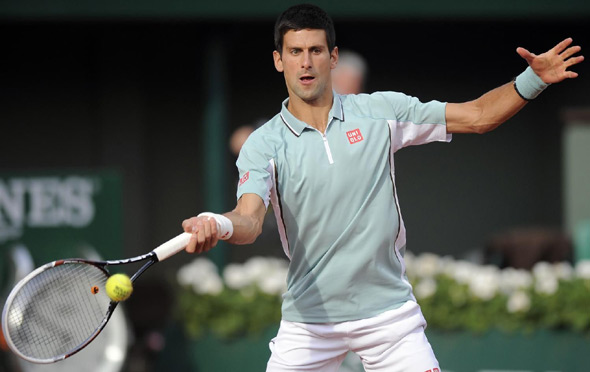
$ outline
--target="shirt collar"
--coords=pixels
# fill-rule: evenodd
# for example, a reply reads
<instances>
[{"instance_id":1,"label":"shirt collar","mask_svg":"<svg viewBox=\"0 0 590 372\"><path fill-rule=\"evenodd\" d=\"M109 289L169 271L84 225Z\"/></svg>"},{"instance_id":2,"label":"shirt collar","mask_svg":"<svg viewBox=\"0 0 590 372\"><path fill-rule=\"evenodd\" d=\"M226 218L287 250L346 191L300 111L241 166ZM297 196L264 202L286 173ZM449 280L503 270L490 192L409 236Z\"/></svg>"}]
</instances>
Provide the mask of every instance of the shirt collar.
<instances>
[{"instance_id":1,"label":"shirt collar","mask_svg":"<svg viewBox=\"0 0 590 372\"><path fill-rule=\"evenodd\" d=\"M281 108L280 116L283 122L294 135L299 137L305 128L313 128L295 117L287 108L288 103L289 99L288 98L283 101ZM332 107L329 113L329 122L334 118L339 120L344 121L344 116L341 96L334 92L333 95L333 102Z\"/></svg>"}]
</instances>

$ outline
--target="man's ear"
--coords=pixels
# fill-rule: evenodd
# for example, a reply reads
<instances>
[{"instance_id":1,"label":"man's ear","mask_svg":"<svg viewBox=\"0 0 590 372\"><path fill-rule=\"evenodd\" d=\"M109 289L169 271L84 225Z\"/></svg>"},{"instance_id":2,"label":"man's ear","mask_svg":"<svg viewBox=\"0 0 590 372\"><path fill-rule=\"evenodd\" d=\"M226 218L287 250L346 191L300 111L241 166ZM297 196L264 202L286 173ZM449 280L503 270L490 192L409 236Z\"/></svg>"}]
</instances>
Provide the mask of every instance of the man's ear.
<instances>
[{"instance_id":1,"label":"man's ear","mask_svg":"<svg viewBox=\"0 0 590 372\"><path fill-rule=\"evenodd\" d=\"M338 53L338 47L335 46L331 53L331 69L335 69L337 65L339 56Z\"/></svg>"},{"instance_id":2,"label":"man's ear","mask_svg":"<svg viewBox=\"0 0 590 372\"><path fill-rule=\"evenodd\" d=\"M274 52L273 50L273 56L275 67L278 72L282 72L284 71L283 64L281 56L279 52L275 50Z\"/></svg>"}]
</instances>

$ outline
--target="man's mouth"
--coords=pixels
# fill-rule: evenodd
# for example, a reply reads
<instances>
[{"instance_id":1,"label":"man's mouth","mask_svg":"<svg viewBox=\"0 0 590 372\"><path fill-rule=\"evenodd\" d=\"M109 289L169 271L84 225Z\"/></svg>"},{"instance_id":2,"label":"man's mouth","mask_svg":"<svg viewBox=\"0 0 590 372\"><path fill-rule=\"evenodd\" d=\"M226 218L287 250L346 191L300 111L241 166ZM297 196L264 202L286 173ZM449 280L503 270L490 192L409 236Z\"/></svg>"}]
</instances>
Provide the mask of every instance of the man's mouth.
<instances>
[{"instance_id":1,"label":"man's mouth","mask_svg":"<svg viewBox=\"0 0 590 372\"><path fill-rule=\"evenodd\" d=\"M300 77L300 81L303 83L308 83L312 82L315 78L316 77L305 75Z\"/></svg>"}]
</instances>

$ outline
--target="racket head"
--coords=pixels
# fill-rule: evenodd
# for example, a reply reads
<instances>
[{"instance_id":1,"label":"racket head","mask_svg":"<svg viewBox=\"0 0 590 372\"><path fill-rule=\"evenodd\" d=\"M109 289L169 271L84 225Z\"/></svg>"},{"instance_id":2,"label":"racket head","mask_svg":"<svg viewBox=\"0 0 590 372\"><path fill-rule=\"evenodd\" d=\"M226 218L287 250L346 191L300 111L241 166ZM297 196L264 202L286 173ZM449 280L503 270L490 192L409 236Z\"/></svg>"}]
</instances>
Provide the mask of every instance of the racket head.
<instances>
[{"instance_id":1,"label":"racket head","mask_svg":"<svg viewBox=\"0 0 590 372\"><path fill-rule=\"evenodd\" d=\"M17 356L34 363L53 363L64 359L78 352L91 342L105 326L117 303L111 301L106 293L105 284L109 274L105 267L98 262L79 259L58 260L39 267L19 282L9 294L2 313L2 329L8 346Z\"/></svg>"}]
</instances>

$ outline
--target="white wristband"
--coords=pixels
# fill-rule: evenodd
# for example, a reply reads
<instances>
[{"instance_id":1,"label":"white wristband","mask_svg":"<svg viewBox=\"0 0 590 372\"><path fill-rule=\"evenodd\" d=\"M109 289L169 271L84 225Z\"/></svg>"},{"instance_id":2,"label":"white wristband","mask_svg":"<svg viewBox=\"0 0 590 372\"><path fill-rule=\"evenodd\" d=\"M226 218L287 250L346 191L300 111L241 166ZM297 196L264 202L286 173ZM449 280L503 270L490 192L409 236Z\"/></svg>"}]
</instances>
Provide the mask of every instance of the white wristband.
<instances>
[{"instance_id":1,"label":"white wristband","mask_svg":"<svg viewBox=\"0 0 590 372\"><path fill-rule=\"evenodd\" d=\"M514 87L516 91L524 100L529 101L535 98L546 88L551 84L549 84L544 82L533 70L529 65L526 70L515 78L514 83Z\"/></svg>"},{"instance_id":2,"label":"white wristband","mask_svg":"<svg viewBox=\"0 0 590 372\"><path fill-rule=\"evenodd\" d=\"M233 232L233 225L230 219L222 215L209 212L203 212L196 217L206 216L215 219L217 225L217 229L218 233L217 235L218 239L223 240L228 240L232 236Z\"/></svg>"}]
</instances>

